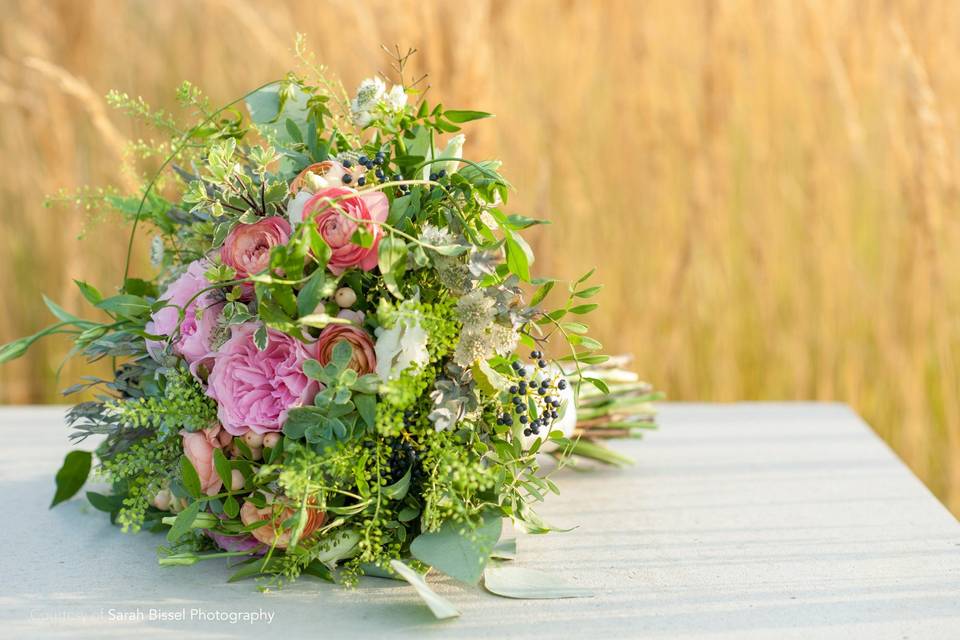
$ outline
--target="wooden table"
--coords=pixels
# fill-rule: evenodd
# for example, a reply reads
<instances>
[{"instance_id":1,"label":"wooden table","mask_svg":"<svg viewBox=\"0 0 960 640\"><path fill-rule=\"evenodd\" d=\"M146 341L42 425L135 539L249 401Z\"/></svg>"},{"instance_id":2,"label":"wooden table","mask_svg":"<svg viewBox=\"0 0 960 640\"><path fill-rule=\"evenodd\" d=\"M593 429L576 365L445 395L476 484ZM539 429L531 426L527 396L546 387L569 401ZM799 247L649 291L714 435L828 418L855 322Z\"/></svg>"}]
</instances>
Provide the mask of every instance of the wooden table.
<instances>
[{"instance_id":1,"label":"wooden table","mask_svg":"<svg viewBox=\"0 0 960 640\"><path fill-rule=\"evenodd\" d=\"M616 442L614 447L638 460L630 470L565 471L560 480L562 495L549 501L542 514L556 525L580 525L572 533L521 537L519 564L550 571L595 591L594 598L546 601L510 601L439 578L431 582L462 611L462 617L438 624L406 584L370 578L354 591L306 578L279 592L260 594L251 582L225 584L228 569L218 561L184 568L160 568L154 550L163 538L154 534L124 535L80 498L47 511L54 487L52 477L68 447L61 408L0 408L0 483L6 544L0 557L0 637L269 637L646 638L960 638L960 525L855 414L843 405L807 404L667 405L662 406L661 428L641 441ZM236 618L239 614L266 616L258 622ZM168 620L150 620L160 612Z\"/></svg>"}]
</instances>

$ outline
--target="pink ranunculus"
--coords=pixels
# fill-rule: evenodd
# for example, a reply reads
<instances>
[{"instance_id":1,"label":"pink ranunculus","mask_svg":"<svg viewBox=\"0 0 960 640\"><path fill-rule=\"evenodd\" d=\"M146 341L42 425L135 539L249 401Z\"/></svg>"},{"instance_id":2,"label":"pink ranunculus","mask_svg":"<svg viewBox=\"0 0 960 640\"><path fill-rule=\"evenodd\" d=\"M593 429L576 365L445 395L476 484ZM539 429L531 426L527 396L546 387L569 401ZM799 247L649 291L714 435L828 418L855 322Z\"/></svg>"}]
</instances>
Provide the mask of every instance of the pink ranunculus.
<instances>
[{"instance_id":1,"label":"pink ranunculus","mask_svg":"<svg viewBox=\"0 0 960 640\"><path fill-rule=\"evenodd\" d=\"M354 325L329 324L321 333L315 345L317 360L324 365L328 364L331 360L334 347L341 341L346 341L352 348L352 355L348 366L361 375L372 373L376 368L376 358L372 339L364 330Z\"/></svg>"},{"instance_id":2,"label":"pink ranunculus","mask_svg":"<svg viewBox=\"0 0 960 640\"><path fill-rule=\"evenodd\" d=\"M231 326L231 336L213 356L208 382L207 394L217 401L219 419L225 429L234 436L244 435L249 429L261 434L281 430L289 409L310 403L320 388L319 383L306 377L302 369L303 361L315 357L314 345L308 346L285 334L269 329L267 345L263 351L258 350L253 338L257 326L254 322Z\"/></svg>"},{"instance_id":3,"label":"pink ranunculus","mask_svg":"<svg viewBox=\"0 0 960 640\"><path fill-rule=\"evenodd\" d=\"M361 194L349 188L330 187L319 191L304 206L304 220L312 219L323 239L332 250L328 266L331 272L337 275L354 266L369 272L377 266L379 240L383 234L381 224L386 221L390 209L387 196L380 192L369 192ZM373 237L372 245L366 248L354 243L351 239L360 224L364 225Z\"/></svg>"},{"instance_id":4,"label":"pink ranunculus","mask_svg":"<svg viewBox=\"0 0 960 640\"><path fill-rule=\"evenodd\" d=\"M251 224L239 224L230 231L221 249L221 259L223 263L233 268L241 278L261 272L269 266L270 249L275 246L284 244L289 240L291 228L286 219L280 216L272 216Z\"/></svg>"},{"instance_id":5,"label":"pink ranunculus","mask_svg":"<svg viewBox=\"0 0 960 640\"><path fill-rule=\"evenodd\" d=\"M173 351L191 364L206 355L210 350L210 340L223 307L223 303L214 303L209 295L205 293L193 299L196 294L212 284L205 278L205 272L211 265L205 258L190 263L185 273L167 287L160 298L169 304L154 313L145 328L146 332L155 335L163 335L173 339ZM162 349L166 341L147 340L147 348L149 353L156 356ZM184 311L182 323L180 319L180 309Z\"/></svg>"},{"instance_id":6,"label":"pink ranunculus","mask_svg":"<svg viewBox=\"0 0 960 640\"><path fill-rule=\"evenodd\" d=\"M217 494L222 486L222 481L216 471L213 459L214 449L220 448L221 442L219 436L221 427L217 425L211 428L195 432L181 431L184 453L195 469L200 479L201 490L209 496Z\"/></svg>"}]
</instances>

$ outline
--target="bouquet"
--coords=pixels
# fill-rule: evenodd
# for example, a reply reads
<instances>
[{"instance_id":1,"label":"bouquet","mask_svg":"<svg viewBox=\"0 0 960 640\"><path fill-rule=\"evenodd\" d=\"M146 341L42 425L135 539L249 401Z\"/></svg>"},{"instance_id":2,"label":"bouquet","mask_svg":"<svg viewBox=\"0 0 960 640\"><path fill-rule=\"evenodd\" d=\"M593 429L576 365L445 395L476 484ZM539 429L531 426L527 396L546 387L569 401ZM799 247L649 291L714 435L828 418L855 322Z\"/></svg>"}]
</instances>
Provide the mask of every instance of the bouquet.
<instances>
[{"instance_id":1,"label":"bouquet","mask_svg":"<svg viewBox=\"0 0 960 640\"><path fill-rule=\"evenodd\" d=\"M457 614L423 579L430 568L504 596L566 597L584 594L547 576L497 563L515 555L515 544L502 528L505 520L532 534L555 529L536 513L536 505L557 488L554 471L583 457L614 465L629 462L597 442L605 437L634 435L651 425L652 389L599 351L582 318L596 309L592 270L570 284L553 309L543 305L559 281L531 274L534 256L523 232L545 222L505 211L511 188L495 161L465 159L462 126L491 114L430 104L419 82L404 78L408 54L394 59L395 85L378 76L362 82L353 98L298 45L306 71L263 86L222 108L213 108L199 90L185 83L176 95L197 123L184 128L170 115L119 92L107 96L113 105L157 128L167 139L133 146L144 159L164 158L134 197L104 188L63 196L87 206L115 208L136 228L150 226L153 279L131 277L129 252L120 288L113 296L78 281L82 296L108 319L85 320L46 300L58 323L0 349L0 362L17 357L44 334L71 334L76 355L114 361L112 379L89 378L66 392L93 391L67 413L73 440L100 439L95 451L71 451L57 475L54 506L80 491L92 470L111 490L86 493L90 502L125 530L166 530L159 563L174 566L227 557L235 570L231 579L256 578L265 589L306 574L351 585L362 574L409 580L439 618Z\"/></svg>"}]
</instances>

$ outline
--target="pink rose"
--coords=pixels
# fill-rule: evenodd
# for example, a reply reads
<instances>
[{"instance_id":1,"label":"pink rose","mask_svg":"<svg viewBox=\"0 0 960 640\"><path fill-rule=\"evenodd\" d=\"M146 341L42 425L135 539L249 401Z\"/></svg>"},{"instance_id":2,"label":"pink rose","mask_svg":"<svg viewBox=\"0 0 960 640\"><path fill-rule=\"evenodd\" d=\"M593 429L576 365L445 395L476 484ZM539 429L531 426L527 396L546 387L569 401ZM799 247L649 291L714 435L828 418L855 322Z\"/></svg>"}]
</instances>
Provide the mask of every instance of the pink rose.
<instances>
[{"instance_id":1,"label":"pink rose","mask_svg":"<svg viewBox=\"0 0 960 640\"><path fill-rule=\"evenodd\" d=\"M331 360L334 347L341 341L346 341L352 348L352 355L348 366L361 375L372 373L376 368L376 358L372 339L365 331L353 325L329 324L321 333L315 345L318 361L324 365L328 364Z\"/></svg>"},{"instance_id":2,"label":"pink rose","mask_svg":"<svg viewBox=\"0 0 960 640\"><path fill-rule=\"evenodd\" d=\"M220 448L222 443L220 426L216 425L212 428L196 432L181 431L184 453L198 474L200 481L201 490L209 496L217 494L222 486L222 481L216 471L213 461L214 449Z\"/></svg>"},{"instance_id":3,"label":"pink rose","mask_svg":"<svg viewBox=\"0 0 960 640\"><path fill-rule=\"evenodd\" d=\"M223 263L233 268L241 278L262 272L269 266L270 249L275 246L284 244L289 240L291 228L287 220L279 216L272 216L261 220L253 224L239 224L230 231L221 249L221 259Z\"/></svg>"},{"instance_id":4,"label":"pink rose","mask_svg":"<svg viewBox=\"0 0 960 640\"><path fill-rule=\"evenodd\" d=\"M352 189L331 187L320 191L304 205L304 219L313 219L320 234L332 251L328 266L331 272L338 275L348 268L356 266L369 272L377 266L378 246L383 233L380 223L385 222L390 209L387 196L380 192L368 192L361 195ZM359 224L363 224L373 237L372 247L366 248L353 243L351 239Z\"/></svg>"},{"instance_id":5,"label":"pink rose","mask_svg":"<svg viewBox=\"0 0 960 640\"><path fill-rule=\"evenodd\" d=\"M168 305L154 313L145 328L146 332L155 335L164 335L173 339L173 351L192 364L210 351L211 336L223 307L223 303L214 303L208 294L201 295L192 300L197 293L211 285L204 275L211 265L205 258L191 263L184 274L168 286L159 299L167 301ZM163 349L165 341L146 340L148 352L155 356ZM185 311L182 322L180 320L180 309Z\"/></svg>"},{"instance_id":6,"label":"pink rose","mask_svg":"<svg viewBox=\"0 0 960 640\"><path fill-rule=\"evenodd\" d=\"M231 326L231 336L212 357L212 367L209 374L207 394L218 402L218 418L226 431L235 436L244 435L249 429L260 434L281 430L289 409L310 403L320 388L319 383L306 377L302 369L303 361L314 357L313 345L307 346L287 335L270 329L266 349L259 351L252 338L258 326L254 322Z\"/></svg>"}]
</instances>

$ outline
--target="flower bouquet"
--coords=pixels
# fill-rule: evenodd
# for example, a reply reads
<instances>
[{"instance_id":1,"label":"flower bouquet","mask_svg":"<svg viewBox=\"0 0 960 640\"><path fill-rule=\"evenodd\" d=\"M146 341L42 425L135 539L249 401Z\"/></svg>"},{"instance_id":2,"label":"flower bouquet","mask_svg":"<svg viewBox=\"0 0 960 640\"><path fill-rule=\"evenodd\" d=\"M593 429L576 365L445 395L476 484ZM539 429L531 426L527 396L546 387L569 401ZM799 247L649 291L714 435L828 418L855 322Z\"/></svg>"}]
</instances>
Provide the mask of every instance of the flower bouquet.
<instances>
[{"instance_id":1,"label":"flower bouquet","mask_svg":"<svg viewBox=\"0 0 960 640\"><path fill-rule=\"evenodd\" d=\"M264 589L305 574L349 584L364 574L410 581L439 618L457 613L431 591L423 578L429 568L505 596L570 597L583 592L531 571L505 570L490 558L511 558L516 548L501 527L506 519L530 534L554 530L534 509L537 503L558 490L551 474L580 457L621 465L628 461L597 442L604 437L630 436L651 425L652 389L599 351L582 318L596 308L590 271L567 287L557 306L548 310L543 303L559 282L530 274L534 256L522 233L543 221L503 211L511 187L498 171L499 162L464 159L461 126L491 114L429 105L418 83L405 80L406 55L395 57L396 85L377 77L363 81L353 99L298 45L305 72L263 86L217 109L194 86L183 84L177 97L198 123L185 127L137 99L111 92L110 103L158 128L168 139L135 146L144 158L166 158L135 197L105 188L66 196L88 207L112 207L132 223L130 248L138 225L154 230L151 255L157 274L149 280L129 276L129 252L118 294L105 296L89 283L77 282L84 298L108 317L103 321L80 319L48 300L56 325L0 348L0 362L17 357L44 334L71 334L76 355L114 361L113 379L91 378L67 390L95 392L67 413L75 442L97 435L96 451L71 451L58 474L54 506L81 490L93 466L111 491L86 493L90 502L126 530L166 530L160 564L185 565L227 557L235 568L232 579L257 578Z\"/></svg>"}]
</instances>

